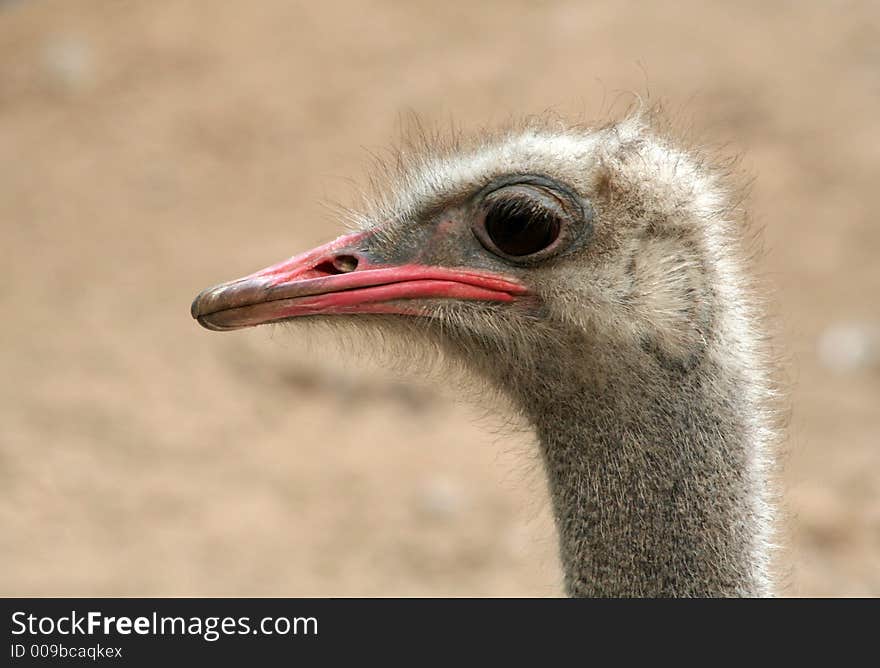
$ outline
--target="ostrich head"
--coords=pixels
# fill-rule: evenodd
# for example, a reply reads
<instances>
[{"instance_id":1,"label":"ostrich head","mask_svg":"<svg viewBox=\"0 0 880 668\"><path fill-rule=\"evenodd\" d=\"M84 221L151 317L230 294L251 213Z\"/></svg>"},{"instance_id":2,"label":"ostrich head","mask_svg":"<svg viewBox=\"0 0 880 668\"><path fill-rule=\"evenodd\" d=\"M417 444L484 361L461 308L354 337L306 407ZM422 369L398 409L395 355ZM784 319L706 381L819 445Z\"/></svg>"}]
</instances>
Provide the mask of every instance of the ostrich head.
<instances>
[{"instance_id":1,"label":"ostrich head","mask_svg":"<svg viewBox=\"0 0 880 668\"><path fill-rule=\"evenodd\" d=\"M712 177L696 170L683 155L649 135L638 119L593 130L518 129L465 146L431 148L408 159L359 222L362 230L238 280L207 289L194 300L191 314L210 330L228 330L302 317L376 315L370 322L399 328L405 321L508 389L543 378L542 395L552 381L555 392L565 392L574 372L608 383L603 357L632 346L661 363L688 365L705 345L707 321L702 254L706 252L706 221L719 213Z\"/></svg>"}]
</instances>

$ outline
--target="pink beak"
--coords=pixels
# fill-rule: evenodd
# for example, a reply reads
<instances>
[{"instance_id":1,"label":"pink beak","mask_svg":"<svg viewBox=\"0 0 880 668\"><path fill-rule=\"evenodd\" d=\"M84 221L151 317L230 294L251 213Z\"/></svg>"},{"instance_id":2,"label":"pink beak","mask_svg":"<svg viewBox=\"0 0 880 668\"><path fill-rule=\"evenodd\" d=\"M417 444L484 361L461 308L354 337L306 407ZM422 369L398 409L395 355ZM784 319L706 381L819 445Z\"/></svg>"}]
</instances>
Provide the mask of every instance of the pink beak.
<instances>
[{"instance_id":1,"label":"pink beak","mask_svg":"<svg viewBox=\"0 0 880 668\"><path fill-rule=\"evenodd\" d=\"M191 307L192 316L204 327L218 331L237 329L303 316L333 314L382 314L423 315L426 311L424 300L445 299L509 302L528 291L522 284L508 277L465 269L413 264L387 265L373 264L359 248L360 244L371 233L360 233L340 237L334 241L245 277L207 289L197 296Z\"/></svg>"}]
</instances>

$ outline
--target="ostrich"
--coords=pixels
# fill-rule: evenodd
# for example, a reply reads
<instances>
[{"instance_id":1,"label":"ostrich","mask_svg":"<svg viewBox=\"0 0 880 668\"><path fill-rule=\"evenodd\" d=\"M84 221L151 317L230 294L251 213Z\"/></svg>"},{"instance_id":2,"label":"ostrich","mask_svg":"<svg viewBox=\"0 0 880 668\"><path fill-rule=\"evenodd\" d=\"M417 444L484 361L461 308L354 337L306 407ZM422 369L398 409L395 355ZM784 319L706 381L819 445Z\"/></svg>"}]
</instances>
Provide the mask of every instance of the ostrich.
<instances>
[{"instance_id":1,"label":"ostrich","mask_svg":"<svg viewBox=\"0 0 880 668\"><path fill-rule=\"evenodd\" d=\"M767 596L773 593L769 562L772 540L773 503L769 491L769 464L776 431L772 419L772 389L759 326L760 314L748 284L741 226L724 184L725 172L709 166L697 151L679 150L642 115L595 127L559 127L533 122L468 141L458 139L435 147L431 141L401 152L386 186L358 218L358 231L240 279L205 290L193 302L191 313L207 329L223 331L305 317L353 320L433 344L506 396L535 432L550 491L567 591L571 596Z\"/></svg>"}]
</instances>

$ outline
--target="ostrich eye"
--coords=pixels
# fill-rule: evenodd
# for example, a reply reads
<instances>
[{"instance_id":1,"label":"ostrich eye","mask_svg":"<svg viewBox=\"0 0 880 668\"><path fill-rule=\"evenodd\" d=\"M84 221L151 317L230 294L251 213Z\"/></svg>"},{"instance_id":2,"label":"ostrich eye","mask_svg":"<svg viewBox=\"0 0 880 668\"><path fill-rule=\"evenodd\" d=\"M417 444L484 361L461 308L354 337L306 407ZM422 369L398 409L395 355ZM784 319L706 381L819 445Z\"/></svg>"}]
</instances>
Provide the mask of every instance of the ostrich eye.
<instances>
[{"instance_id":1,"label":"ostrich eye","mask_svg":"<svg viewBox=\"0 0 880 668\"><path fill-rule=\"evenodd\" d=\"M522 257L534 254L550 246L559 237L561 225L558 215L532 199L517 197L499 199L491 203L485 214L484 223L485 234L498 251L508 256Z\"/></svg>"},{"instance_id":2,"label":"ostrich eye","mask_svg":"<svg viewBox=\"0 0 880 668\"><path fill-rule=\"evenodd\" d=\"M476 193L470 216L470 228L482 247L509 263L520 266L533 266L565 252L588 239L592 232L592 210L588 201L580 196L570 187L549 177L537 174L510 174L500 176Z\"/></svg>"}]
</instances>

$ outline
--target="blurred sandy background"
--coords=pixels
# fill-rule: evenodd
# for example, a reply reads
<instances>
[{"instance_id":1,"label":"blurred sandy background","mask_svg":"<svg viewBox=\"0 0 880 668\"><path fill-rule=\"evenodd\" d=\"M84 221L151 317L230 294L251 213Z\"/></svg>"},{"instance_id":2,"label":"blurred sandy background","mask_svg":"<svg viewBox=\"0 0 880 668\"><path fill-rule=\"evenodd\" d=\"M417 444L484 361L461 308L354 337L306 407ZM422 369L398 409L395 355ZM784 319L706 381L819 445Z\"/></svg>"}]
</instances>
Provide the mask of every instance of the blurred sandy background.
<instances>
[{"instance_id":1,"label":"blurred sandy background","mask_svg":"<svg viewBox=\"0 0 880 668\"><path fill-rule=\"evenodd\" d=\"M625 2L351 3L20 0L0 2L0 305L0 595L560 595L561 581L541 473L529 440L499 437L492 422L433 384L414 385L278 328L220 335L201 330L188 316L189 301L203 287L244 274L334 236L342 229L321 201L356 202L350 177L363 179L368 150L379 150L397 135L402 113L474 127L551 107L574 116L595 117L622 90L648 91L691 122L698 137L745 153L744 167L756 177L750 208L766 232L765 270L775 294L794 391L782 493L789 509L788 550L780 559L788 595L879 595L880 591L880 347L873 329L880 323L880 226L877 219L880 158L880 2L629 3Z\"/></svg>"}]
</instances>

